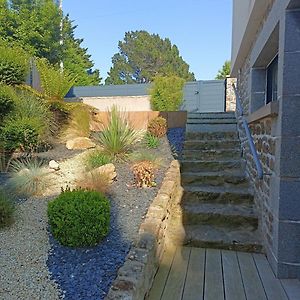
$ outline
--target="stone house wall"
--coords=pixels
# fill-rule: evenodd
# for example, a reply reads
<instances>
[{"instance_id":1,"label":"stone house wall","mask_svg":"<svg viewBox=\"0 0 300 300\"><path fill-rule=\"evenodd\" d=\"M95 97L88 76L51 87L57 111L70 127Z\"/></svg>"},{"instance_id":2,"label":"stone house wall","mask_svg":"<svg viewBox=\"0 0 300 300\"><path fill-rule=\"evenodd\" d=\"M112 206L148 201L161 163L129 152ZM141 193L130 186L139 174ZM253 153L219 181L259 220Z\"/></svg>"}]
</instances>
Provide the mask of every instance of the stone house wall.
<instances>
[{"instance_id":1,"label":"stone house wall","mask_svg":"<svg viewBox=\"0 0 300 300\"><path fill-rule=\"evenodd\" d=\"M256 177L256 169L242 123L242 117L237 113L239 135L241 140L243 156L246 161L246 170L254 190L255 201L260 217L260 227L262 234L265 251L276 275L280 278L300 278L300 207L299 203L300 182L299 147L300 143L299 114L300 104L299 99L300 87L299 82L300 70L299 66L300 56L300 3L294 0L272 0L261 22L251 47L247 48L248 53L238 68L237 86L245 116L248 121L250 129L264 172L263 180ZM266 79L266 68L276 53L278 57L278 100L265 105Z\"/></svg>"}]
</instances>

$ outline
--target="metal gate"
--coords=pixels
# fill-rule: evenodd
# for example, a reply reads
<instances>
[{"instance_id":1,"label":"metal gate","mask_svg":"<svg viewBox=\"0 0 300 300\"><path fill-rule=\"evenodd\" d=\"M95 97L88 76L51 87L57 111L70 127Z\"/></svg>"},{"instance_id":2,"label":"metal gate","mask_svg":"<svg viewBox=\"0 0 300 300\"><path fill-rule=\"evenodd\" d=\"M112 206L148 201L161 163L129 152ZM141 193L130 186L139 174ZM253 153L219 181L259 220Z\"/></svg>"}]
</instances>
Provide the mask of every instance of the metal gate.
<instances>
[{"instance_id":1,"label":"metal gate","mask_svg":"<svg viewBox=\"0 0 300 300\"><path fill-rule=\"evenodd\" d=\"M204 81L187 82L184 88L184 101L181 110L186 110L189 112L225 112L225 80L206 80Z\"/></svg>"}]
</instances>

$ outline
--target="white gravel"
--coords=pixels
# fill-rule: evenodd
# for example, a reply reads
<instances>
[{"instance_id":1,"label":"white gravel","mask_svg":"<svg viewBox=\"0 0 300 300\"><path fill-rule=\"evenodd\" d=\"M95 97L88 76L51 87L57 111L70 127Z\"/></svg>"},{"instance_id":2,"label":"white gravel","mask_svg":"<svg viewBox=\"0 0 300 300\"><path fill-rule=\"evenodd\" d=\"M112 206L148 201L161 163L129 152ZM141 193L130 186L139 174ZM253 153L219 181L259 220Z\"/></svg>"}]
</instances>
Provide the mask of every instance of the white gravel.
<instances>
[{"instance_id":1,"label":"white gravel","mask_svg":"<svg viewBox=\"0 0 300 300\"><path fill-rule=\"evenodd\" d=\"M46 213L47 201L39 199L30 199L18 205L17 204L16 219L15 224L8 229L0 230L0 299L7 300L27 300L44 299L51 300L60 299L60 292L56 284L51 280L46 263L50 247L47 232L47 222Z\"/></svg>"}]
</instances>

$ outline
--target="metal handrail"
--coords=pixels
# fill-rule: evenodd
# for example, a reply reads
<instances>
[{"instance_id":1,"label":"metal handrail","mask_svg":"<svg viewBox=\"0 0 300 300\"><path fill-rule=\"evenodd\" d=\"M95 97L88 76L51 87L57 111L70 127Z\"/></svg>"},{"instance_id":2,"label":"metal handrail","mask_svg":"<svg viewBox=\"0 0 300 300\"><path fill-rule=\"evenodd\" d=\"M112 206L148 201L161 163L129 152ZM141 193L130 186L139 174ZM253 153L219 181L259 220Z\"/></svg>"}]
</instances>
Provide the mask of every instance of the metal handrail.
<instances>
[{"instance_id":1,"label":"metal handrail","mask_svg":"<svg viewBox=\"0 0 300 300\"><path fill-rule=\"evenodd\" d=\"M257 177L260 179L262 179L264 174L263 171L262 165L259 159L258 154L255 147L252 135L251 135L249 127L247 122L244 116L244 112L242 107L240 97L237 90L236 86L233 84L232 84L236 97L236 103L237 109L242 119L243 126L245 130L249 145L256 167L257 173Z\"/></svg>"}]
</instances>

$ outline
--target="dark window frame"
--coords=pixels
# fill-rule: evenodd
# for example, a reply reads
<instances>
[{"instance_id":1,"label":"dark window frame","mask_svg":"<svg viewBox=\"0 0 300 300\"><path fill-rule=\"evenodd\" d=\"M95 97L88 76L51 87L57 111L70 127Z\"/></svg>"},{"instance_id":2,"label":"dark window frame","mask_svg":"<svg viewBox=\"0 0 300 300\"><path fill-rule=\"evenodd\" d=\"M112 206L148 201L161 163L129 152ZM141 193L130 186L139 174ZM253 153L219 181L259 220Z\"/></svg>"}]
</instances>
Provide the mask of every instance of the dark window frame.
<instances>
[{"instance_id":1,"label":"dark window frame","mask_svg":"<svg viewBox=\"0 0 300 300\"><path fill-rule=\"evenodd\" d=\"M278 55L277 53L275 57L274 57L266 68L266 86L265 90L266 90L265 104L267 104L273 101L277 101L278 99Z\"/></svg>"}]
</instances>

